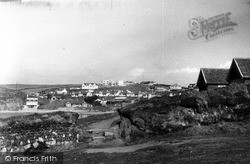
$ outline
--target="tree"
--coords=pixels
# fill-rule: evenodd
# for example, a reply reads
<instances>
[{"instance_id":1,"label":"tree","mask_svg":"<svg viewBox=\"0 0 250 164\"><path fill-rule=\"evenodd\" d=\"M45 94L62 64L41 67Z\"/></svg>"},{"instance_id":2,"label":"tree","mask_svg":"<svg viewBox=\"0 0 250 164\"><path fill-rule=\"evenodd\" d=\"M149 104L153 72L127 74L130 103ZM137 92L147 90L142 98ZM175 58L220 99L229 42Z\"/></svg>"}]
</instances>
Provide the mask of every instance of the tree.
<instances>
[{"instance_id":1,"label":"tree","mask_svg":"<svg viewBox=\"0 0 250 164\"><path fill-rule=\"evenodd\" d=\"M95 101L96 100L98 99L98 96L94 95L95 96L87 97L84 98L85 102L92 105Z\"/></svg>"},{"instance_id":2,"label":"tree","mask_svg":"<svg viewBox=\"0 0 250 164\"><path fill-rule=\"evenodd\" d=\"M52 94L48 93L47 96L47 100L50 100L52 98Z\"/></svg>"}]
</instances>

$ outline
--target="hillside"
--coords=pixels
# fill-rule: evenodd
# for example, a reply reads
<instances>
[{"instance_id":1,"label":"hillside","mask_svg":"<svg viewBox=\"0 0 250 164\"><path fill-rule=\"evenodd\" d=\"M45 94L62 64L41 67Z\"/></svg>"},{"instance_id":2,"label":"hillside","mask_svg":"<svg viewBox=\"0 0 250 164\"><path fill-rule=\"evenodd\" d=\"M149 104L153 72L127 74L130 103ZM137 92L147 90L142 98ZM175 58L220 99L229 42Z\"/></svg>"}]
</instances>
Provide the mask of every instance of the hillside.
<instances>
[{"instance_id":1,"label":"hillside","mask_svg":"<svg viewBox=\"0 0 250 164\"><path fill-rule=\"evenodd\" d=\"M250 95L247 86L239 84L232 84L225 88L220 88L206 92L187 91L178 96L170 97L166 95L160 98L154 98L128 106L119 110L119 113L121 117L120 128L120 137L129 142L139 140L147 136L153 136L171 134L175 132L182 132L186 130L186 134L191 134L191 131L199 130L205 132L207 130L207 126L211 126L211 131L216 130L221 131L219 130L225 128L228 126L236 127L242 128L240 122L243 122L249 119L250 109ZM234 123L230 126L228 122ZM195 131L192 135L196 135Z\"/></svg>"},{"instance_id":2,"label":"hillside","mask_svg":"<svg viewBox=\"0 0 250 164\"><path fill-rule=\"evenodd\" d=\"M18 98L24 100L26 96L23 92L14 90L15 89L4 88L6 87L0 87L0 100L14 99Z\"/></svg>"},{"instance_id":3,"label":"hillside","mask_svg":"<svg viewBox=\"0 0 250 164\"><path fill-rule=\"evenodd\" d=\"M3 87L8 89L17 90L27 93L34 92L39 92L43 90L47 90L59 88L66 88L75 87L79 87L82 85L78 84L61 84L47 85L31 84L7 84L3 85L0 85L0 87Z\"/></svg>"},{"instance_id":4,"label":"hillside","mask_svg":"<svg viewBox=\"0 0 250 164\"><path fill-rule=\"evenodd\" d=\"M16 111L17 110L21 110L23 106L24 101L26 97L26 94L22 93L24 92L14 90L1 87L0 88L0 111L3 110L12 110Z\"/></svg>"}]
</instances>

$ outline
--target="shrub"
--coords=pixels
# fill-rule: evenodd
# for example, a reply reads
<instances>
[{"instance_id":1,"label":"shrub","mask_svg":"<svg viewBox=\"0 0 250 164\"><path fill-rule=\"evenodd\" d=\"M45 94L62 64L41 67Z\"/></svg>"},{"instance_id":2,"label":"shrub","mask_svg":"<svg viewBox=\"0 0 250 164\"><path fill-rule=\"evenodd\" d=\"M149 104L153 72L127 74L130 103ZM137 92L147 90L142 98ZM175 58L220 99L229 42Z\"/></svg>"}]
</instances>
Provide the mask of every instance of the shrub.
<instances>
[{"instance_id":1,"label":"shrub","mask_svg":"<svg viewBox=\"0 0 250 164\"><path fill-rule=\"evenodd\" d=\"M239 83L232 83L226 87L227 91L233 94L237 92L242 91L246 93L248 93L248 87L246 85Z\"/></svg>"}]
</instances>

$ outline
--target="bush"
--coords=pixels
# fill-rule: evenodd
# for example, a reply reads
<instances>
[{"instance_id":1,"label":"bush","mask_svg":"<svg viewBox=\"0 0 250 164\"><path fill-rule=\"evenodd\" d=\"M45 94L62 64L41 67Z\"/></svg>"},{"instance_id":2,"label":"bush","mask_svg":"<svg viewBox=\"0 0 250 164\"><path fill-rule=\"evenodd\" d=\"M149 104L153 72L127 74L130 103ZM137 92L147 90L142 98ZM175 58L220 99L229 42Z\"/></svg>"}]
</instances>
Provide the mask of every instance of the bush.
<instances>
[{"instance_id":1,"label":"bush","mask_svg":"<svg viewBox=\"0 0 250 164\"><path fill-rule=\"evenodd\" d=\"M250 97L248 93L247 95L247 93L243 91L238 91L240 92L237 92L234 94L237 104L242 104L243 103L250 102Z\"/></svg>"},{"instance_id":2,"label":"bush","mask_svg":"<svg viewBox=\"0 0 250 164\"><path fill-rule=\"evenodd\" d=\"M234 95L227 90L228 89L222 88L218 88L214 90L209 90L208 93L209 98L208 103L209 106L212 107L218 107L219 105L234 106L236 105L236 103Z\"/></svg>"},{"instance_id":3,"label":"bush","mask_svg":"<svg viewBox=\"0 0 250 164\"><path fill-rule=\"evenodd\" d=\"M248 93L248 87L246 85L239 83L232 83L226 87L227 91L233 94L237 92L242 91L246 93Z\"/></svg>"}]
</instances>

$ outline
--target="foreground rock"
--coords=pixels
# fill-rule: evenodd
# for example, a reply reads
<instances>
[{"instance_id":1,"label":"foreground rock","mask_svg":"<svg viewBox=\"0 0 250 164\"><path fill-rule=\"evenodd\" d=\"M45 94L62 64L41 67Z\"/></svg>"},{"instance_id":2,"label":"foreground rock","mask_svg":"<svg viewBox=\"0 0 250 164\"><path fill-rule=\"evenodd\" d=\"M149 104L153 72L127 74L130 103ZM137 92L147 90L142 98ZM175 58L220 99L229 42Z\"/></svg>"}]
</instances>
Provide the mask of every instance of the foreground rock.
<instances>
[{"instance_id":1,"label":"foreground rock","mask_svg":"<svg viewBox=\"0 0 250 164\"><path fill-rule=\"evenodd\" d=\"M23 106L24 100L26 96L23 92L14 90L1 87L0 88L0 111L9 110L9 111L13 111L22 110Z\"/></svg>"},{"instance_id":2,"label":"foreground rock","mask_svg":"<svg viewBox=\"0 0 250 164\"><path fill-rule=\"evenodd\" d=\"M159 135L157 134L165 134L183 130L191 127L198 126L209 125L225 121L231 121L236 122L248 119L250 112L250 97L249 92L246 86L241 84L232 84L225 88L216 89L208 92L187 91L178 96L173 97L165 96L159 98L155 98L132 105L119 110L121 118L119 136L126 141L135 140L147 134Z\"/></svg>"},{"instance_id":3,"label":"foreground rock","mask_svg":"<svg viewBox=\"0 0 250 164\"><path fill-rule=\"evenodd\" d=\"M18 116L0 120L0 129L1 139L0 144L2 152L36 152L43 151L47 148L51 146L58 145L63 145L82 141L89 138L88 134L83 132L83 130L78 129L75 125L77 121L79 115L77 113L69 112L55 112L53 113L41 114L37 114L25 116Z\"/></svg>"}]
</instances>

